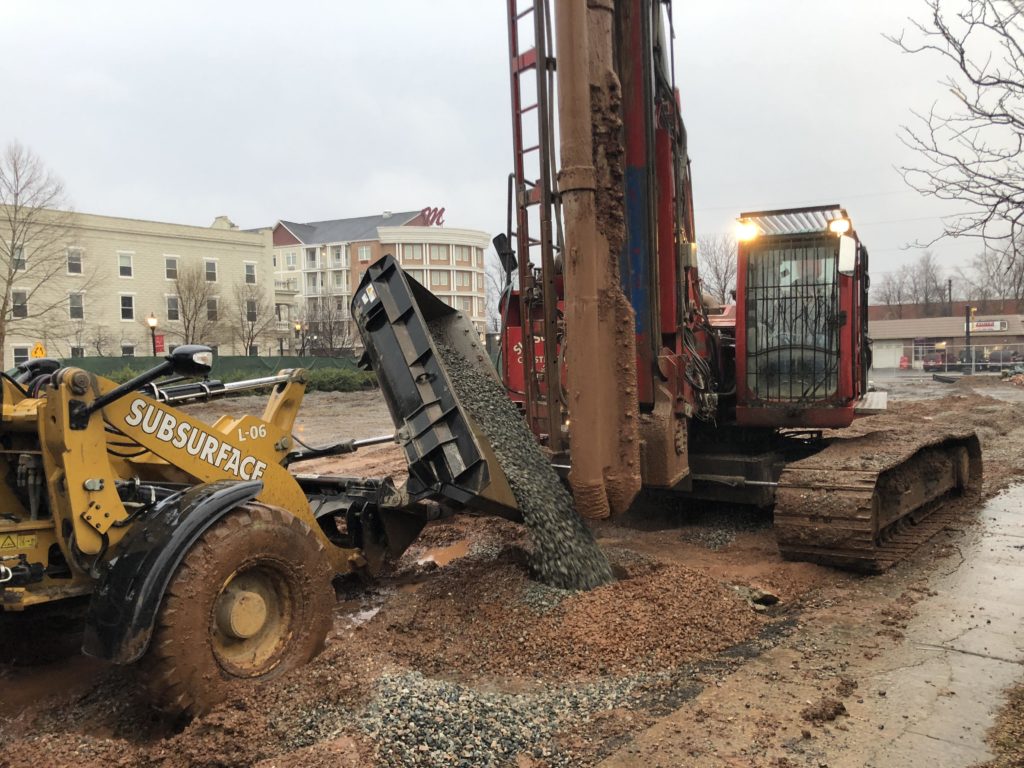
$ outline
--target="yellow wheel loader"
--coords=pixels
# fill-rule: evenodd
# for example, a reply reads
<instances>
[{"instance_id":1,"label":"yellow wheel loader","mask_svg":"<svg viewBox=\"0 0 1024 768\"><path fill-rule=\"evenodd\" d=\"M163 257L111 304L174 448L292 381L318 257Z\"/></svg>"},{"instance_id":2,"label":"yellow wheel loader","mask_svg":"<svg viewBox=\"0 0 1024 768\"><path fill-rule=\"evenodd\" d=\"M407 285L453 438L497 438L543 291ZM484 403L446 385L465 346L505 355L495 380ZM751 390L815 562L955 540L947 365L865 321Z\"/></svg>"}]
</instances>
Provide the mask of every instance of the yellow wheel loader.
<instances>
[{"instance_id":1,"label":"yellow wheel loader","mask_svg":"<svg viewBox=\"0 0 1024 768\"><path fill-rule=\"evenodd\" d=\"M287 465L303 459L351 452L363 445L395 440L393 436L344 441L320 450L299 446L290 433L305 391L305 371L293 370L242 385L273 386L263 417L222 418L208 426L169 402L213 391L209 383L161 386L158 380L168 375L206 376L213 357L209 348L191 345L176 348L161 365L122 385L54 361L33 361L14 375L2 375L2 425L0 435L0 606L5 612L31 612L77 596L90 595L83 646L86 653L121 664L144 660L157 705L176 714L203 711L240 681L267 679L305 662L320 650L331 624L335 604L332 577L352 571L375 574L388 556L401 554L438 507L414 503L388 480L292 474ZM231 384L214 388L223 393L239 387Z\"/></svg>"},{"instance_id":2,"label":"yellow wheel loader","mask_svg":"<svg viewBox=\"0 0 1024 768\"><path fill-rule=\"evenodd\" d=\"M164 384L162 376L206 377L212 364L211 349L193 344L176 348L160 365L121 385L56 361L34 361L15 376L0 374L3 400L0 433L0 606L5 612L28 611L75 596L89 595L83 646L85 653L122 665L142 660L156 705L171 713L197 714L220 700L236 685L271 678L308 661L323 645L334 615L333 576L352 572L372 576L405 551L429 520L464 509L524 521L524 487L547 498L570 498L511 403L500 393L497 406L465 403L484 384L500 392L500 383L469 320L405 275L390 256L375 264L373 284L365 281L352 306L365 349L362 365L375 371L397 432L310 449L290 435L305 389L302 369L239 385ZM404 450L409 476L400 488L390 479L292 473L288 465L300 460L342 454L382 441L396 441ZM174 401L249 384L274 387L262 417L222 418L209 426L172 405ZM591 535L571 510L576 526L555 520L555 529L579 534L562 549L594 547ZM509 455L510 430L523 432L516 455ZM475 387L452 385L473 372ZM464 360L462 373L448 370L452 360ZM498 456L504 451L504 464L520 470L508 477ZM525 521L540 531L537 511ZM522 476L523 460L530 464L529 483ZM563 584L570 574L559 572L550 577Z\"/></svg>"}]
</instances>

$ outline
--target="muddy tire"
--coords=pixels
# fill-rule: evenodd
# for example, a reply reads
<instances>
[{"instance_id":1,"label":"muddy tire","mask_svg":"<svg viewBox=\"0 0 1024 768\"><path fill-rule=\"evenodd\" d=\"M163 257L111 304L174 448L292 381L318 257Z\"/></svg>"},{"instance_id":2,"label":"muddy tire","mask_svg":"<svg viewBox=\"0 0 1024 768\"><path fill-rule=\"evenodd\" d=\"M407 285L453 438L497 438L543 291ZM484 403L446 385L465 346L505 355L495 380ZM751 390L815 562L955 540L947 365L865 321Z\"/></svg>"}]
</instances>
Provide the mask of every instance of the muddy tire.
<instances>
[{"instance_id":1,"label":"muddy tire","mask_svg":"<svg viewBox=\"0 0 1024 768\"><path fill-rule=\"evenodd\" d=\"M324 545L305 523L282 509L251 503L230 512L200 537L181 562L166 591L143 670L156 706L169 714L194 716L207 710L243 685L269 680L306 663L321 651L332 622L336 599Z\"/></svg>"}]
</instances>

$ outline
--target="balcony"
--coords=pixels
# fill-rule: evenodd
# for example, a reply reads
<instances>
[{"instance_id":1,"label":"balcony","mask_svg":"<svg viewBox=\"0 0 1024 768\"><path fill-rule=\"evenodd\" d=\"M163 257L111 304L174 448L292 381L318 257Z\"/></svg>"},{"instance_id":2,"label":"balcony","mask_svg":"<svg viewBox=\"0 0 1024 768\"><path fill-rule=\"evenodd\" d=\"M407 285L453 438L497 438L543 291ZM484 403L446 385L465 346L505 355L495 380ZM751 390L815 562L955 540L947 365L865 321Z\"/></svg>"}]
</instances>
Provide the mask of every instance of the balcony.
<instances>
[{"instance_id":1,"label":"balcony","mask_svg":"<svg viewBox=\"0 0 1024 768\"><path fill-rule=\"evenodd\" d=\"M299 284L297 279L287 279L283 280L274 280L274 290L278 293L290 293L297 294L299 291Z\"/></svg>"}]
</instances>

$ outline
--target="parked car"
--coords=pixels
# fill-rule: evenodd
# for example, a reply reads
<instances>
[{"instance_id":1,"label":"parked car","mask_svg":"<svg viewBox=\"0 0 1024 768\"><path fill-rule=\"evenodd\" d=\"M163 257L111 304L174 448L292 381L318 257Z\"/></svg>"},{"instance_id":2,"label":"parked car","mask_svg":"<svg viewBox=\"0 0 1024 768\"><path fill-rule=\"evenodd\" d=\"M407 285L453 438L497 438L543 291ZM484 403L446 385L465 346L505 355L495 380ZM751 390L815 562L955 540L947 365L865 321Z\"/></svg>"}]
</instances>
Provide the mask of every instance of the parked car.
<instances>
[{"instance_id":1,"label":"parked car","mask_svg":"<svg viewBox=\"0 0 1024 768\"><path fill-rule=\"evenodd\" d=\"M927 353L923 358L923 367L925 371L946 371L948 368L948 364L946 352L942 351Z\"/></svg>"},{"instance_id":2,"label":"parked car","mask_svg":"<svg viewBox=\"0 0 1024 768\"><path fill-rule=\"evenodd\" d=\"M1018 351L1011 349L997 349L990 352L988 356L987 367L988 370L998 371L1004 368L1009 368L1022 361L1022 356Z\"/></svg>"},{"instance_id":3,"label":"parked car","mask_svg":"<svg viewBox=\"0 0 1024 768\"><path fill-rule=\"evenodd\" d=\"M968 349L963 349L959 352L958 359L958 363L963 374L970 374L972 370L971 353ZM981 351L974 350L975 359L974 360L974 372L986 370L987 360Z\"/></svg>"}]
</instances>

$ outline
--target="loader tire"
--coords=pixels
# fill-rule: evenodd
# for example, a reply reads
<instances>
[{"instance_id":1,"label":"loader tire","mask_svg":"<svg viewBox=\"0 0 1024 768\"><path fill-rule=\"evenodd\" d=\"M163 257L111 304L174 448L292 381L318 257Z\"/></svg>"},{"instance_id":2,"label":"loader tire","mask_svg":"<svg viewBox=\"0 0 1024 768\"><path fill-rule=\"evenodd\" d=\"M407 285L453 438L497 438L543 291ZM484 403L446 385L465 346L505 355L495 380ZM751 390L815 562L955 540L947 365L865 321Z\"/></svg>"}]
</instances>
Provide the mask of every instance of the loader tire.
<instances>
[{"instance_id":1,"label":"loader tire","mask_svg":"<svg viewBox=\"0 0 1024 768\"><path fill-rule=\"evenodd\" d=\"M336 599L332 584L333 574L322 543L309 526L285 510L251 502L227 514L196 541L178 567L165 594L143 671L156 706L171 715L197 716L248 684L270 680L309 661L321 651L332 622Z\"/></svg>"}]
</instances>

